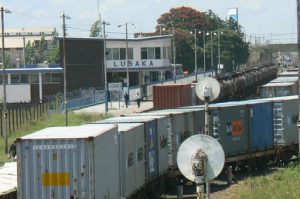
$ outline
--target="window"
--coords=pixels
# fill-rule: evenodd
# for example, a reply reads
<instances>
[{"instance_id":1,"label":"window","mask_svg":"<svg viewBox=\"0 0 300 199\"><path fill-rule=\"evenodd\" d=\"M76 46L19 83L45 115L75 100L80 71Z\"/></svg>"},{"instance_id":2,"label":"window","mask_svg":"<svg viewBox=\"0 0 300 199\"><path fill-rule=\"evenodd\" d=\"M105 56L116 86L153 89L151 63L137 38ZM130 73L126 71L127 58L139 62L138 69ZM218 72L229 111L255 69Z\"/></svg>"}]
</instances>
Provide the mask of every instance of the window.
<instances>
[{"instance_id":1,"label":"window","mask_svg":"<svg viewBox=\"0 0 300 199\"><path fill-rule=\"evenodd\" d=\"M126 48L120 48L120 60L126 60Z\"/></svg>"},{"instance_id":2,"label":"window","mask_svg":"<svg viewBox=\"0 0 300 199\"><path fill-rule=\"evenodd\" d=\"M147 59L147 48L141 48L141 59Z\"/></svg>"},{"instance_id":3,"label":"window","mask_svg":"<svg viewBox=\"0 0 300 199\"><path fill-rule=\"evenodd\" d=\"M112 59L115 60L119 60L120 56L119 55L119 48L112 48Z\"/></svg>"},{"instance_id":4,"label":"window","mask_svg":"<svg viewBox=\"0 0 300 199\"><path fill-rule=\"evenodd\" d=\"M52 81L53 83L57 83L62 82L61 77L61 75L59 74L53 73L52 76Z\"/></svg>"},{"instance_id":5,"label":"window","mask_svg":"<svg viewBox=\"0 0 300 199\"><path fill-rule=\"evenodd\" d=\"M29 83L29 75L25 74L21 74L21 83Z\"/></svg>"},{"instance_id":6,"label":"window","mask_svg":"<svg viewBox=\"0 0 300 199\"><path fill-rule=\"evenodd\" d=\"M14 84L19 84L21 81L20 75L18 74L11 74L11 83Z\"/></svg>"},{"instance_id":7,"label":"window","mask_svg":"<svg viewBox=\"0 0 300 199\"><path fill-rule=\"evenodd\" d=\"M133 48L128 48L128 59L133 59Z\"/></svg>"},{"instance_id":8,"label":"window","mask_svg":"<svg viewBox=\"0 0 300 199\"><path fill-rule=\"evenodd\" d=\"M163 47L163 59L167 59L168 58L167 55L167 48L165 47Z\"/></svg>"},{"instance_id":9,"label":"window","mask_svg":"<svg viewBox=\"0 0 300 199\"><path fill-rule=\"evenodd\" d=\"M45 73L47 74L43 74L42 77L42 82L45 83L50 83L51 81L51 73Z\"/></svg>"},{"instance_id":10,"label":"window","mask_svg":"<svg viewBox=\"0 0 300 199\"><path fill-rule=\"evenodd\" d=\"M156 47L155 50L155 59L161 59L161 51L160 47Z\"/></svg>"},{"instance_id":11,"label":"window","mask_svg":"<svg viewBox=\"0 0 300 199\"><path fill-rule=\"evenodd\" d=\"M106 51L106 59L108 60L112 60L112 49L111 48L107 48Z\"/></svg>"},{"instance_id":12,"label":"window","mask_svg":"<svg viewBox=\"0 0 300 199\"><path fill-rule=\"evenodd\" d=\"M148 59L154 59L155 57L155 52L154 48L148 48Z\"/></svg>"},{"instance_id":13,"label":"window","mask_svg":"<svg viewBox=\"0 0 300 199\"><path fill-rule=\"evenodd\" d=\"M34 74L30 75L30 83L39 83L39 79L38 74Z\"/></svg>"}]
</instances>

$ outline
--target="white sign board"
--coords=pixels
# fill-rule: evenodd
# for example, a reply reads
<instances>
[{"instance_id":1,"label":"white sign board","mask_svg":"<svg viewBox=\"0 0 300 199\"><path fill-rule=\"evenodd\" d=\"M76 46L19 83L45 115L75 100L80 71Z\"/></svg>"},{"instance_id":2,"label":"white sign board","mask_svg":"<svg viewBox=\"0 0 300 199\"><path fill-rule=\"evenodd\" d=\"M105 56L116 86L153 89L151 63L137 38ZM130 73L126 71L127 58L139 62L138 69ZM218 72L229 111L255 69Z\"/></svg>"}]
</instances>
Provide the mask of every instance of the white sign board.
<instances>
[{"instance_id":1,"label":"white sign board","mask_svg":"<svg viewBox=\"0 0 300 199\"><path fill-rule=\"evenodd\" d=\"M6 99L7 103L16 103L24 101L30 101L31 99L31 88L29 84L24 84L20 85L6 85ZM3 87L4 86L0 85L0 101L3 101Z\"/></svg>"},{"instance_id":2,"label":"white sign board","mask_svg":"<svg viewBox=\"0 0 300 199\"><path fill-rule=\"evenodd\" d=\"M108 83L108 90L113 91L118 91L122 90L122 83L120 82L116 83Z\"/></svg>"}]
</instances>

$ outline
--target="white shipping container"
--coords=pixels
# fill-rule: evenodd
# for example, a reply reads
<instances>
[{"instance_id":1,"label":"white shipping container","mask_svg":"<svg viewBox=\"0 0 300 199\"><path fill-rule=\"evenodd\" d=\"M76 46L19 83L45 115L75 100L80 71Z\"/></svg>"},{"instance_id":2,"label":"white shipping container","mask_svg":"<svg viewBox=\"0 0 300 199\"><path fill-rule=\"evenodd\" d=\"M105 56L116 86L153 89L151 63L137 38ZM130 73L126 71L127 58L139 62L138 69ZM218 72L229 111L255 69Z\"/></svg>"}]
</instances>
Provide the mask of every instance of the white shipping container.
<instances>
[{"instance_id":1,"label":"white shipping container","mask_svg":"<svg viewBox=\"0 0 300 199\"><path fill-rule=\"evenodd\" d=\"M145 144L144 135L144 123L118 123L119 139L119 150L120 158L119 156L120 166L120 177L121 185L120 190L121 194L121 198L128 198L139 189L144 186L146 174L145 173L145 159L144 142ZM102 124L87 124L84 126L93 126L97 127L99 125L104 125Z\"/></svg>"},{"instance_id":2,"label":"white shipping container","mask_svg":"<svg viewBox=\"0 0 300 199\"><path fill-rule=\"evenodd\" d=\"M18 170L18 199L55 199L76 198L80 199L109 198L120 198L119 185L119 162L117 132L118 134L117 126L112 124L105 124L94 126L62 127L55 127L47 128L32 134L17 139L17 152L18 156L17 160Z\"/></svg>"}]
</instances>

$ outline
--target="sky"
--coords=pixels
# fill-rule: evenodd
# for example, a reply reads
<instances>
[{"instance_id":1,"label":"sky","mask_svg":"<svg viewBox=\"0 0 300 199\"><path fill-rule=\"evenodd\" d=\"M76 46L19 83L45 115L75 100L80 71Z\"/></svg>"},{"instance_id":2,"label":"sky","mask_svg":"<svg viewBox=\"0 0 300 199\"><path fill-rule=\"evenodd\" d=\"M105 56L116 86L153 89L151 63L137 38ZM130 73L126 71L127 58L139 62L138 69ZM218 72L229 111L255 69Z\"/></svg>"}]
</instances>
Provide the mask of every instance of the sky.
<instances>
[{"instance_id":1,"label":"sky","mask_svg":"<svg viewBox=\"0 0 300 199\"><path fill-rule=\"evenodd\" d=\"M135 28L128 26L129 37L135 32L153 32L157 23L157 19L164 13L168 12L172 8L184 6L189 6L201 12L211 10L221 18L225 20L227 16L227 9L234 7L238 8L239 16L239 24L243 26L248 38L248 39L257 37L264 41L268 40L274 43L285 43L296 42L297 34L297 23L296 0L25 0L2 0L0 3L4 8L9 9L12 13L4 15L5 28L38 28L55 27L61 34L62 20L60 16L64 13L72 18L66 21L68 36L75 37L88 37L91 25L99 18L98 10L100 11L102 19L112 24L106 27L107 37L112 37L125 38L125 23L135 24ZM120 27L117 25L124 25Z\"/></svg>"}]
</instances>

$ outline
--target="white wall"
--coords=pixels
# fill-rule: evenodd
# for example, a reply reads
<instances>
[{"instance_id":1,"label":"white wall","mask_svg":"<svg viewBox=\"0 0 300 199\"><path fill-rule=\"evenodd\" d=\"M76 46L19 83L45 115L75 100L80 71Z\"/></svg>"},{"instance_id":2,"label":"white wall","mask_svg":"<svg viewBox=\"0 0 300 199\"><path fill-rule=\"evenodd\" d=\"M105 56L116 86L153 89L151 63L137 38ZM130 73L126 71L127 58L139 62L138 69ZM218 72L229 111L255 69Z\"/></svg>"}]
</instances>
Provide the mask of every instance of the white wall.
<instances>
[{"instance_id":1,"label":"white wall","mask_svg":"<svg viewBox=\"0 0 300 199\"><path fill-rule=\"evenodd\" d=\"M6 85L6 99L7 103L14 103L24 101L30 101L31 99L31 92L30 85L28 84L24 85ZM1 103L3 100L3 86L1 83L0 88L0 97Z\"/></svg>"}]
</instances>

